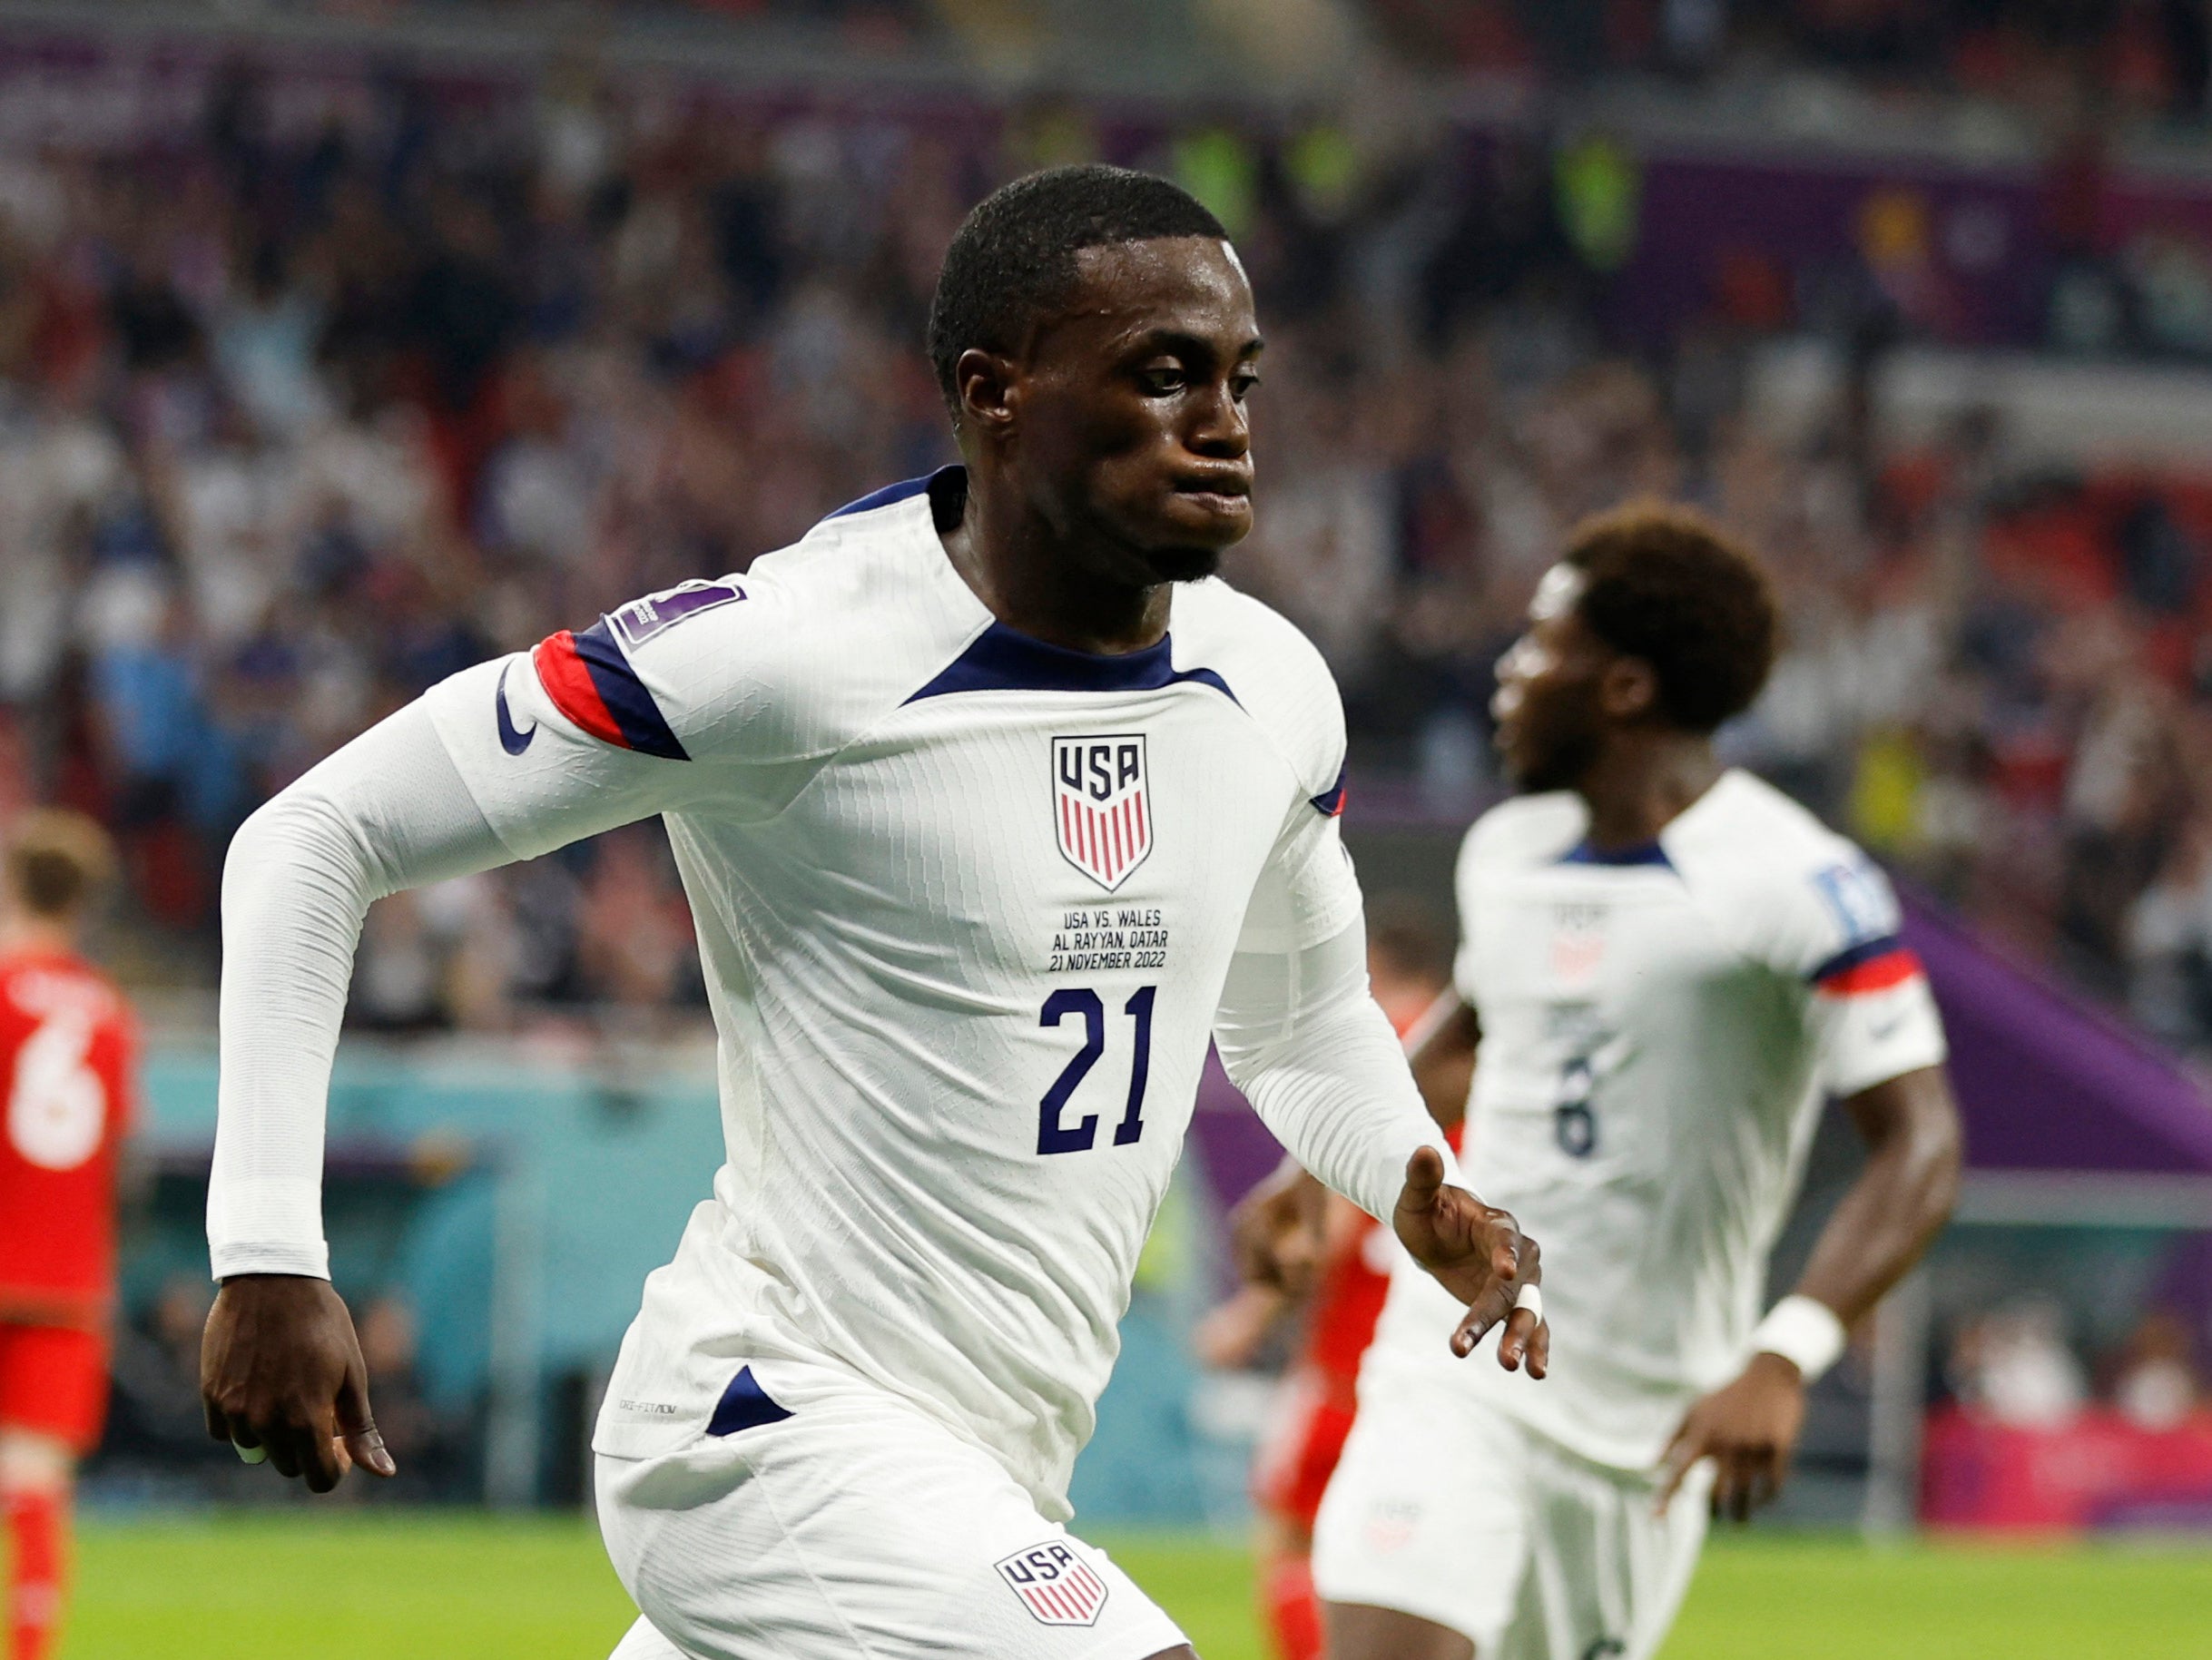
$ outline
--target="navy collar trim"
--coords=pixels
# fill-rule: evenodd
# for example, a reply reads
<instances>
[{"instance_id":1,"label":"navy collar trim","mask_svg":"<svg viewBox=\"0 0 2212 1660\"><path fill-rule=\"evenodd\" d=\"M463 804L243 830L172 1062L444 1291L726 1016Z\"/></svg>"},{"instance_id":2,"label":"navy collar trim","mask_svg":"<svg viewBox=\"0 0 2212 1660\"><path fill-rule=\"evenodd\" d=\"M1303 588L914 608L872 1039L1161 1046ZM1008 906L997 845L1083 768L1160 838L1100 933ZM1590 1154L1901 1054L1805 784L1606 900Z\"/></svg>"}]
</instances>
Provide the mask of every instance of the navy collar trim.
<instances>
[{"instance_id":1,"label":"navy collar trim","mask_svg":"<svg viewBox=\"0 0 2212 1660\"><path fill-rule=\"evenodd\" d=\"M887 486L843 506L826 516L825 521L865 513L910 499L926 492L936 475L932 474Z\"/></svg>"},{"instance_id":2,"label":"navy collar trim","mask_svg":"<svg viewBox=\"0 0 2212 1660\"><path fill-rule=\"evenodd\" d=\"M1586 837L1560 859L1559 863L1616 868L1646 866L1673 869L1671 861L1659 842L1656 840L1634 848L1599 850Z\"/></svg>"},{"instance_id":3,"label":"navy collar trim","mask_svg":"<svg viewBox=\"0 0 2212 1660\"><path fill-rule=\"evenodd\" d=\"M1176 670L1172 662L1172 635L1140 652L1107 655L1079 652L1035 639L994 620L956 660L904 702L910 703L933 697L966 692L1014 690L1083 692L1155 691L1184 683L1204 684L1239 702L1226 681L1212 669Z\"/></svg>"}]
</instances>

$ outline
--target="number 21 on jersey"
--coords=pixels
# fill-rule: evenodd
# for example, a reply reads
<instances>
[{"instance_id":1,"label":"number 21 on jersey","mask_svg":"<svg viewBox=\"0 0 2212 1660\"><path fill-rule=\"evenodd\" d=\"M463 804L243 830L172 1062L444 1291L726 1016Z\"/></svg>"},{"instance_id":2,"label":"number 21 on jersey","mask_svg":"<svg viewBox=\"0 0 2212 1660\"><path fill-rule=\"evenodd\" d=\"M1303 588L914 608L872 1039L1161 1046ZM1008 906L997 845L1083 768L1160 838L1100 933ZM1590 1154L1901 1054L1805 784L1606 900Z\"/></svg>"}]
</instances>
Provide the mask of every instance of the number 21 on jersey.
<instances>
[{"instance_id":1,"label":"number 21 on jersey","mask_svg":"<svg viewBox=\"0 0 2212 1660\"><path fill-rule=\"evenodd\" d=\"M1064 1068L1040 1100L1037 1151L1040 1155L1087 1151L1096 1144L1099 1115L1091 1112L1070 1125L1066 1116L1069 1101L1105 1053L1107 1044L1107 1022L1105 1000L1089 987L1061 987L1046 999L1040 1016L1040 1026L1054 1028L1074 1017L1084 1022L1084 1045ZM1147 1085L1156 986L1139 987L1122 1009L1132 1023L1133 1061L1124 1115L1113 1131L1113 1144L1123 1147L1139 1142L1144 1127L1142 1110Z\"/></svg>"}]
</instances>

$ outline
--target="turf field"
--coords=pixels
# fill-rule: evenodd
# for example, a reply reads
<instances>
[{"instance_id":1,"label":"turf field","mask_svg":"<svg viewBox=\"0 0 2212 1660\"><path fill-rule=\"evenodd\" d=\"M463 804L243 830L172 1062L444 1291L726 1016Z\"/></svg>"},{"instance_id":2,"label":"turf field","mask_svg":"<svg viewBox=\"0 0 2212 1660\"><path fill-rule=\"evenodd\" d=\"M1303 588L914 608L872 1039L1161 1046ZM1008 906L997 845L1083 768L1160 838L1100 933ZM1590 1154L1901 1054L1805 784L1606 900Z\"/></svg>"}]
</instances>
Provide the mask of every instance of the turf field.
<instances>
[{"instance_id":1,"label":"turf field","mask_svg":"<svg viewBox=\"0 0 2212 1660\"><path fill-rule=\"evenodd\" d=\"M591 1531L584 1523L376 1516L334 1519L287 1513L253 1518L88 1523L81 1538L79 1594L63 1660L603 1660L631 1616ZM1922 1547L1881 1554L1833 1539L1777 1538L1717 1544L1709 1553L1666 1660L2160 1660L2212 1655L2212 1546L2196 1549ZM1219 1544L1153 1536L1107 1539L1118 1559L1187 1626L1206 1660L1262 1660L1249 1616L1250 1575L1241 1552Z\"/></svg>"}]
</instances>

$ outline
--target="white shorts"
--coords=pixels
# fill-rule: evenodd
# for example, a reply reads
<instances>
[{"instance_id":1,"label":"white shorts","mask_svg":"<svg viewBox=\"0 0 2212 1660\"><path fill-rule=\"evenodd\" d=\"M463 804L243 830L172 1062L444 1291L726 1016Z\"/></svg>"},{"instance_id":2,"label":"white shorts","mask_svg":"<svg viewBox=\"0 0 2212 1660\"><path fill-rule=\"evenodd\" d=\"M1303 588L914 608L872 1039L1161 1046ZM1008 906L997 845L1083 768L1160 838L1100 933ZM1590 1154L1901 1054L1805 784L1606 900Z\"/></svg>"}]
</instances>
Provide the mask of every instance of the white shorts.
<instances>
[{"instance_id":1,"label":"white shorts","mask_svg":"<svg viewBox=\"0 0 2212 1660\"><path fill-rule=\"evenodd\" d=\"M693 1660L1145 1660L1188 1640L1107 1557L1041 1517L1033 1499L987 1454L895 1398L844 1375L782 1361L748 1368L705 1434L664 1457L596 1459L597 1499L604 1538L616 1572L646 1618L616 1653L624 1660L678 1654Z\"/></svg>"},{"instance_id":2,"label":"white shorts","mask_svg":"<svg viewBox=\"0 0 2212 1660\"><path fill-rule=\"evenodd\" d=\"M1324 1601L1394 1609L1460 1633L1475 1643L1477 1660L1646 1660L1657 1652L1686 1592L1706 1533L1711 1467L1695 1468L1663 1517L1654 1513L1657 1485L1650 1476L1589 1464L1472 1397L1451 1378L1423 1369L1377 1368L1371 1359L1362 1379L1358 1416L1317 1518L1312 1561L1315 1584Z\"/></svg>"}]
</instances>

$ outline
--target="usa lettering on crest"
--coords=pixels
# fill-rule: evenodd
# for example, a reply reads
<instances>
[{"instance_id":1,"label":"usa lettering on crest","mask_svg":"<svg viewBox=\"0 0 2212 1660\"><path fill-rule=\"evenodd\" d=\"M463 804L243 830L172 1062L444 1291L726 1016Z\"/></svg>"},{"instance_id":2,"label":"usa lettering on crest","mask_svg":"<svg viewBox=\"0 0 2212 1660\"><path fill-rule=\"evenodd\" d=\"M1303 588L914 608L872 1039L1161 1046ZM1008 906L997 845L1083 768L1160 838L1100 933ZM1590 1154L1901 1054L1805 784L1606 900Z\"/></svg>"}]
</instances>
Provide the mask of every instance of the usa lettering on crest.
<instances>
[{"instance_id":1,"label":"usa lettering on crest","mask_svg":"<svg viewBox=\"0 0 2212 1660\"><path fill-rule=\"evenodd\" d=\"M1154 838L1152 806L1148 795L1145 737L1141 733L1054 738L1053 742L1054 806L1057 846L1066 859L1108 891L1116 890L1150 853Z\"/></svg>"},{"instance_id":2,"label":"usa lettering on crest","mask_svg":"<svg viewBox=\"0 0 2212 1660\"><path fill-rule=\"evenodd\" d=\"M996 1569L1041 1624L1066 1626L1088 1626L1095 1624L1109 1592L1105 1580L1065 1542L1052 1541L1018 1552L996 1563Z\"/></svg>"}]
</instances>

